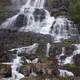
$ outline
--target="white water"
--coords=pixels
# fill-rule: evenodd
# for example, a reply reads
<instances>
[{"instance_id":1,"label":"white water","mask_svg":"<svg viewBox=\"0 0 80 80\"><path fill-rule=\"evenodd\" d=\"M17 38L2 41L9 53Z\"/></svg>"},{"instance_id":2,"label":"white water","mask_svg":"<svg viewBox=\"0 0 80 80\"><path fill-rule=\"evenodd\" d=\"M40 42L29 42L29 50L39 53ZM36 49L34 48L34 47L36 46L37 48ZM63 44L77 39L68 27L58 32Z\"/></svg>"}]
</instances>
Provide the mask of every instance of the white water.
<instances>
[{"instance_id":1,"label":"white water","mask_svg":"<svg viewBox=\"0 0 80 80\"><path fill-rule=\"evenodd\" d=\"M24 3L26 4L21 7L20 8L20 12L16 15L6 20L1 26L1 28L8 28L6 29L10 28L15 27L14 23L16 22L17 16L21 15L19 14L24 14L27 19L26 23L27 22L26 26L22 26L19 30L20 31L28 32L29 31L36 32L34 33L48 34L54 37L54 41L60 41L62 39L66 39L70 38L70 37L72 34L72 27L71 23L72 25L71 20L70 22L67 18L63 17L59 17L55 18L56 17L51 17L49 12L44 8L44 4L46 0L26 0L28 1L24 0L22 2L26 2ZM34 13L36 10L37 9L41 12L37 12L39 13L37 15L36 13L37 21L35 21ZM20 0L16 0L18 1L17 4L18 7L22 5L19 4L21 4L21 1ZM44 16L43 20L41 21L40 22L41 17L42 17ZM42 13L44 12L45 14L43 15ZM12 2L15 3L15 1ZM42 12L40 11L43 10ZM68 27L68 31L67 29Z\"/></svg>"},{"instance_id":2,"label":"white water","mask_svg":"<svg viewBox=\"0 0 80 80\"><path fill-rule=\"evenodd\" d=\"M47 46L46 53L46 57L49 57L49 53L51 45L50 43L47 43L46 48Z\"/></svg>"},{"instance_id":3,"label":"white water","mask_svg":"<svg viewBox=\"0 0 80 80\"><path fill-rule=\"evenodd\" d=\"M17 51L17 54L25 53L28 54L35 54L39 44L37 43L33 43L35 44L25 47L17 48L9 50L10 51Z\"/></svg>"},{"instance_id":4,"label":"white water","mask_svg":"<svg viewBox=\"0 0 80 80\"><path fill-rule=\"evenodd\" d=\"M18 72L17 69L21 67L19 66L22 66L22 62L24 61L21 60L21 56L20 58L17 54L15 59L13 59L13 62L8 63L10 62L6 63L1 63L4 65L11 65L12 77L10 78L4 78L1 80L19 80L25 77L24 76L24 75Z\"/></svg>"},{"instance_id":5,"label":"white water","mask_svg":"<svg viewBox=\"0 0 80 80\"><path fill-rule=\"evenodd\" d=\"M65 55L65 48L62 48L62 53L56 57L58 59L59 65L71 64L75 63L73 61L73 57L78 54L80 54L80 44L71 44L74 45L76 48L76 50L74 50L72 55L68 57L67 57L63 60L60 59L60 57Z\"/></svg>"},{"instance_id":6,"label":"white water","mask_svg":"<svg viewBox=\"0 0 80 80\"><path fill-rule=\"evenodd\" d=\"M64 77L69 76L69 77L73 77L75 75L73 73L67 70L65 70L59 69L60 75L60 76Z\"/></svg>"},{"instance_id":7,"label":"white water","mask_svg":"<svg viewBox=\"0 0 80 80\"><path fill-rule=\"evenodd\" d=\"M76 49L71 56L67 57L63 62L63 64L73 64L73 57L78 54L80 54L80 44L75 44L76 48Z\"/></svg>"},{"instance_id":8,"label":"white water","mask_svg":"<svg viewBox=\"0 0 80 80\"><path fill-rule=\"evenodd\" d=\"M20 59L22 58L17 55L24 52L28 53L33 52L34 54L37 49L39 44L37 43L33 43L35 44L25 47L12 49L8 51L14 51L15 49L17 54L16 59L13 60L11 68L12 68L12 80L19 80L25 77L24 76L24 75L18 72L17 69L21 67L19 66L22 66L22 62L24 62ZM26 59L27 63L38 63L38 58L36 58L32 61L31 61L28 59ZM25 49L26 49L26 50L25 51Z\"/></svg>"},{"instance_id":9,"label":"white water","mask_svg":"<svg viewBox=\"0 0 80 80\"><path fill-rule=\"evenodd\" d=\"M57 58L59 63L57 64L61 65L63 60L60 59L61 57L65 55L65 47L62 47L62 53L61 54L56 56L56 58Z\"/></svg>"}]
</instances>

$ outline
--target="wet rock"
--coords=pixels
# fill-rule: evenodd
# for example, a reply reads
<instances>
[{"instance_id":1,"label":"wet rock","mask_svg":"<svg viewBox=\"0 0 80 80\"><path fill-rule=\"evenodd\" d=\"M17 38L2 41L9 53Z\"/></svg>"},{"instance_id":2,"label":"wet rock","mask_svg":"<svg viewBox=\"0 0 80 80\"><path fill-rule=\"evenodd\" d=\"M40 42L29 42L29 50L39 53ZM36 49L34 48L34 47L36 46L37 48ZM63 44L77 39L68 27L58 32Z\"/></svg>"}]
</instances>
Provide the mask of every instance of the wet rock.
<instances>
[{"instance_id":1,"label":"wet rock","mask_svg":"<svg viewBox=\"0 0 80 80\"><path fill-rule=\"evenodd\" d=\"M65 54L69 56L73 54L73 51L77 48L73 45L68 45L70 46L65 47Z\"/></svg>"},{"instance_id":2,"label":"wet rock","mask_svg":"<svg viewBox=\"0 0 80 80\"><path fill-rule=\"evenodd\" d=\"M46 18L45 17L46 13L44 9L35 9L34 13L33 14L36 22L37 21L39 20L40 21L44 21L42 20Z\"/></svg>"},{"instance_id":3,"label":"wet rock","mask_svg":"<svg viewBox=\"0 0 80 80\"><path fill-rule=\"evenodd\" d=\"M27 18L24 16L26 15L20 14L17 18L14 24L14 27L20 28L27 25Z\"/></svg>"}]
</instances>

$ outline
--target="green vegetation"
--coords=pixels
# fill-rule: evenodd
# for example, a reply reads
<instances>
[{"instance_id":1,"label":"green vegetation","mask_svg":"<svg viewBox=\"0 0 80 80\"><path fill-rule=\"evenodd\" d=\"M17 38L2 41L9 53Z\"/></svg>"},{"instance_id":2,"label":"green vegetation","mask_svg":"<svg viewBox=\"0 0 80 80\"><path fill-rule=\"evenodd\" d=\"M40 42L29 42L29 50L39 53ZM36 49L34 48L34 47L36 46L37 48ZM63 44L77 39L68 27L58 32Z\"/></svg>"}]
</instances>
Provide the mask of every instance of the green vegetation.
<instances>
[{"instance_id":1,"label":"green vegetation","mask_svg":"<svg viewBox=\"0 0 80 80\"><path fill-rule=\"evenodd\" d=\"M68 16L74 21L78 23L80 22L80 0L64 0L66 1L65 4Z\"/></svg>"},{"instance_id":2,"label":"green vegetation","mask_svg":"<svg viewBox=\"0 0 80 80\"><path fill-rule=\"evenodd\" d=\"M80 42L79 40L65 40L63 41L64 45L64 46L68 46L72 44L79 44Z\"/></svg>"},{"instance_id":3,"label":"green vegetation","mask_svg":"<svg viewBox=\"0 0 80 80\"><path fill-rule=\"evenodd\" d=\"M58 7L57 6L61 4L61 6L63 6L65 8L62 10L63 15L66 15L70 17L70 19L71 19L77 23L80 23L80 0L48 0L49 9L55 7L57 9ZM60 11L58 11L58 14L62 15L60 13L61 13L61 10ZM52 13L52 14L55 14L55 13ZM57 12L56 15L57 15ZM60 3L60 2L62 2ZM62 4L61 3L62 3ZM56 5L56 6L55 6ZM60 7L59 7L60 8Z\"/></svg>"}]
</instances>

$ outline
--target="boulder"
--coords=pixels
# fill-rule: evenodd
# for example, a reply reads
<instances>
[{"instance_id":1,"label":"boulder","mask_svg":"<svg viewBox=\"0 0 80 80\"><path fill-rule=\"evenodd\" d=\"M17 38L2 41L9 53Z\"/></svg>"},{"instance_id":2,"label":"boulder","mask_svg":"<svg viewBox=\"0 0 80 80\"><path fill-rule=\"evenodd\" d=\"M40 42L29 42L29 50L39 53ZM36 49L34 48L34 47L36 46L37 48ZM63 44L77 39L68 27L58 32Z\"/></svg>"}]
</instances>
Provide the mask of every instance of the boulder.
<instances>
[{"instance_id":1,"label":"boulder","mask_svg":"<svg viewBox=\"0 0 80 80\"><path fill-rule=\"evenodd\" d=\"M14 24L14 27L20 28L26 26L27 24L27 19L25 15L21 14L17 17L17 18Z\"/></svg>"},{"instance_id":2,"label":"boulder","mask_svg":"<svg viewBox=\"0 0 80 80\"><path fill-rule=\"evenodd\" d=\"M42 20L46 18L45 17L46 13L44 9L37 9L37 7L33 13L35 20L35 21L39 21L37 20L42 21L44 21Z\"/></svg>"}]
</instances>

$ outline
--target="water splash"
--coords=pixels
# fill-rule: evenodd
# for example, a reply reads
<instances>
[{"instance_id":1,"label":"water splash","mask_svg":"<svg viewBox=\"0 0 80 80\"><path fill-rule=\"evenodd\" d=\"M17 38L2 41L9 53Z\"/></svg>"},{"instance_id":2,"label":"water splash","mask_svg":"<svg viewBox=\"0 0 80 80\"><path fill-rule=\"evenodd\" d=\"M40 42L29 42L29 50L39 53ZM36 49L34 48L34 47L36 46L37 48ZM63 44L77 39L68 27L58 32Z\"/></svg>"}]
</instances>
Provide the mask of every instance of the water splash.
<instances>
[{"instance_id":1,"label":"water splash","mask_svg":"<svg viewBox=\"0 0 80 80\"><path fill-rule=\"evenodd\" d=\"M35 58L35 59L31 61L32 60L26 59L26 61L28 64L32 63L33 64L38 63L39 59L37 58Z\"/></svg>"},{"instance_id":2,"label":"water splash","mask_svg":"<svg viewBox=\"0 0 80 80\"><path fill-rule=\"evenodd\" d=\"M23 53L28 54L35 54L37 49L39 45L38 43L34 43L34 44L26 47L16 48L9 50L7 50L12 52L15 51L18 53L16 54L23 54L21 53L25 54Z\"/></svg>"},{"instance_id":3,"label":"water splash","mask_svg":"<svg viewBox=\"0 0 80 80\"><path fill-rule=\"evenodd\" d=\"M62 53L61 54L56 56L56 58L57 58L59 63L57 64L61 65L63 60L60 58L63 56L65 56L65 47L62 47Z\"/></svg>"}]
</instances>

